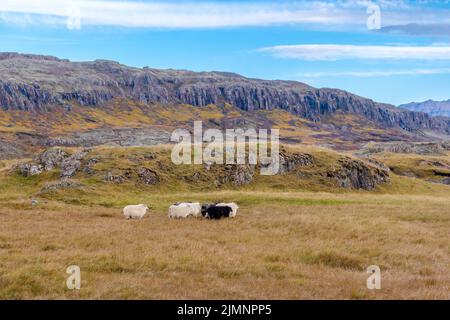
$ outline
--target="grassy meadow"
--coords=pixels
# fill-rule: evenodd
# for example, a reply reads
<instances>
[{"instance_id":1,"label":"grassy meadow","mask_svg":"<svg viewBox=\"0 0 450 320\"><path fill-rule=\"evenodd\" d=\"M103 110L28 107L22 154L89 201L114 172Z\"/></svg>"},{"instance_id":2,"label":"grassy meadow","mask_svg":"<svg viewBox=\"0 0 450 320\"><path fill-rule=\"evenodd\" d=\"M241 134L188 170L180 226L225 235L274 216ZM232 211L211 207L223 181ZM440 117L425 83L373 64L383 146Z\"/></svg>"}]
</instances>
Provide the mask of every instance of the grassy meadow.
<instances>
[{"instance_id":1,"label":"grassy meadow","mask_svg":"<svg viewBox=\"0 0 450 320\"><path fill-rule=\"evenodd\" d=\"M49 172L28 179L10 172L13 160L0 164L0 299L450 299L450 187L392 173L391 183L379 187L374 192L341 190L322 184L312 172L309 180L298 185L286 177L270 183L260 180L245 188L206 189L207 184L191 189L167 176L170 183L161 187L138 187L132 184L116 185L100 182L98 177L78 176L84 187L39 194L42 185L57 178L59 172ZM167 218L167 206L178 201L235 201L241 206L235 219L211 221L201 219L171 220ZM125 220L121 214L122 206L131 203L147 203L153 208L143 220ZM369 290L366 286L366 268L371 265L379 265L382 273L382 290ZM81 290L70 291L66 286L66 267L74 264L81 267ZM114 165L119 169L128 162L117 152L112 162L102 161L98 166ZM318 164L314 170L320 170L321 164L333 155L321 155L319 151L315 154ZM32 207L31 198L38 198L39 204ZM99 157L107 151L99 149Z\"/></svg>"}]
</instances>

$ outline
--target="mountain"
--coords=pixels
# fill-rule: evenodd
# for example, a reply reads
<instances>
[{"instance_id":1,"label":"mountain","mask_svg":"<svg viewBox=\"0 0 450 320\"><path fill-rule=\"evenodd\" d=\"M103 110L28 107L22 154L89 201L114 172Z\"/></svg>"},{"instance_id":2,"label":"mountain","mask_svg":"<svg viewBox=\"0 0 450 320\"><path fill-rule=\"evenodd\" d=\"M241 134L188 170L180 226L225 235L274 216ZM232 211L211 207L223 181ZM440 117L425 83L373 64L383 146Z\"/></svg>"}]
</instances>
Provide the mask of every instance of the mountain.
<instances>
[{"instance_id":1,"label":"mountain","mask_svg":"<svg viewBox=\"0 0 450 320\"><path fill-rule=\"evenodd\" d=\"M92 146L106 144L125 146L146 145L168 142L173 128L191 127L194 120L203 120L205 127L226 128L246 127L261 128L279 128L282 140L289 142L328 146L338 149L354 149L370 141L426 141L449 136L450 132L450 118L435 118L421 112L415 112L376 102L341 90L324 88L318 89L303 83L291 81L271 81L247 78L234 73L218 72L195 72L183 70L164 70L130 67L111 61L74 62L49 56L12 53L0 53L0 157L9 158L29 154L44 146Z\"/></svg>"},{"instance_id":2,"label":"mountain","mask_svg":"<svg viewBox=\"0 0 450 320\"><path fill-rule=\"evenodd\" d=\"M148 104L156 103L167 104L187 104L200 107L211 104L218 105L228 103L243 110L258 110L283 109L306 119L317 121L324 115L340 112L357 114L389 127L397 126L410 131L420 129L435 129L449 132L448 122L432 118L422 113L399 110L393 106L379 103L337 89L317 89L302 83L290 81L269 81L245 78L236 74L219 72L196 72L172 70L140 69L125 66L115 62L100 60L92 62L73 62L45 56L25 55L14 53L2 53L0 57L0 101L2 108L35 111L43 111L56 107L74 103L84 106L99 106L115 98L123 97Z\"/></svg>"},{"instance_id":3,"label":"mountain","mask_svg":"<svg viewBox=\"0 0 450 320\"><path fill-rule=\"evenodd\" d=\"M439 116L450 117L450 100L444 101L438 101L429 100L419 103L413 102L408 104L400 105L400 108L406 109L417 112L423 112L428 114L432 116Z\"/></svg>"}]
</instances>

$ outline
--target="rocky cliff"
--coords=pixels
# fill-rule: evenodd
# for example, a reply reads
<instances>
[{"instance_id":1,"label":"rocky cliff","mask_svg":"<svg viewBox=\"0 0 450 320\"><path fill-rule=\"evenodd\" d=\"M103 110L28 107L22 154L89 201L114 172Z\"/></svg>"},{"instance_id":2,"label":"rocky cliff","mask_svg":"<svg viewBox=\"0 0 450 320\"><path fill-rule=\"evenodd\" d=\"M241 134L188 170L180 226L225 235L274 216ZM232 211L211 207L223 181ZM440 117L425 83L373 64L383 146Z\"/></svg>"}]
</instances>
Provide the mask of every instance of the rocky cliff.
<instances>
[{"instance_id":1,"label":"rocky cliff","mask_svg":"<svg viewBox=\"0 0 450 320\"><path fill-rule=\"evenodd\" d=\"M200 107L211 104L220 105L229 104L246 111L257 110L283 109L308 120L319 121L324 117L338 113L360 115L381 126L388 127L398 127L408 131L433 130L450 134L450 118L434 118L424 113L408 111L360 97L341 90L329 89L317 89L302 83L290 81L268 81L246 78L236 74L219 72L195 72L176 70L159 70L148 68L139 69L125 66L111 61L97 60L93 62L73 62L46 56L24 55L13 53L0 53L0 107L6 110L15 109L33 111L45 111L60 107L69 110L74 103L83 106L99 107L116 98L125 98L147 104L187 104Z\"/></svg>"}]
</instances>

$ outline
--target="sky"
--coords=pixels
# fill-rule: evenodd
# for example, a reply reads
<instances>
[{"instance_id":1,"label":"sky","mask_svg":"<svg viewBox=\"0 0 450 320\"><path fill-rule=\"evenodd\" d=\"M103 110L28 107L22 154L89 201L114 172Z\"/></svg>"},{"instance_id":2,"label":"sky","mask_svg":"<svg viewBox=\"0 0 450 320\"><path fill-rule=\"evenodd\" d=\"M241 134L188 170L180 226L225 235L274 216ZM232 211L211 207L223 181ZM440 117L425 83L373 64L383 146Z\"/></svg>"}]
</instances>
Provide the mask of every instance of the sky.
<instances>
[{"instance_id":1,"label":"sky","mask_svg":"<svg viewBox=\"0 0 450 320\"><path fill-rule=\"evenodd\" d=\"M396 105L427 100L450 100L450 0L385 0L373 1L361 0L273 1L175 0L167 1L81 0L0 0L0 51L51 55L76 61L88 61L98 59L114 60L127 65L138 67L185 69L197 71L225 71L238 73L251 78L294 80L304 82L315 87L339 88L378 101Z\"/></svg>"}]
</instances>

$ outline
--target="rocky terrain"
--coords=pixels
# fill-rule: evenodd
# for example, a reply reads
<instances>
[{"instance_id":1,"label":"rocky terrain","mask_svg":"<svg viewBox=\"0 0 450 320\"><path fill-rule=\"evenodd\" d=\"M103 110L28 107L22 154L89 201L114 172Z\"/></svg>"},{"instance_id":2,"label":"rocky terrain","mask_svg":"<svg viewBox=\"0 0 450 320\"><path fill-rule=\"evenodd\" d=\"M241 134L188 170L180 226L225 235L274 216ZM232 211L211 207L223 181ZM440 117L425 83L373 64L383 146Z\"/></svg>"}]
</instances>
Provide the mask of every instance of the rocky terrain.
<instances>
[{"instance_id":1,"label":"rocky terrain","mask_svg":"<svg viewBox=\"0 0 450 320\"><path fill-rule=\"evenodd\" d=\"M443 155L447 154L450 150L450 141L445 141L441 142L429 142L419 143L399 142L377 143L371 143L367 145L363 149L359 154L373 154L385 152L393 153L408 154L431 155Z\"/></svg>"},{"instance_id":2,"label":"rocky terrain","mask_svg":"<svg viewBox=\"0 0 450 320\"><path fill-rule=\"evenodd\" d=\"M75 150L56 148L50 148L34 157L34 160L21 162L12 168L10 174L17 174L29 179L33 177L44 175L44 181L40 193L57 190L63 190L77 188L83 188L89 179L91 185L94 178L96 185L106 184L121 185L153 186L158 188L169 185L175 181L184 183L191 188L196 186L207 189L216 188L237 188L261 183L260 165L217 165L208 163L191 168L187 165L179 169L168 160L170 150L134 149L125 152L114 149L87 149ZM372 191L379 185L390 182L390 170L376 164L345 156L312 154L310 153L287 150L283 147L280 153L280 168L279 177L297 182L307 181L312 182L321 180L324 185L337 188ZM270 182L271 177L265 179Z\"/></svg>"},{"instance_id":3,"label":"rocky terrain","mask_svg":"<svg viewBox=\"0 0 450 320\"><path fill-rule=\"evenodd\" d=\"M407 104L401 105L398 107L416 112L423 112L428 114L431 116L435 116L450 117L450 100L444 101L437 101L429 100L419 103L414 102Z\"/></svg>"},{"instance_id":4,"label":"rocky terrain","mask_svg":"<svg viewBox=\"0 0 450 320\"><path fill-rule=\"evenodd\" d=\"M147 105L156 104L170 105L185 104L199 107L228 104L246 111L279 109L286 110L295 115L314 122L319 122L326 116L337 114L355 114L386 128L400 128L407 131L430 130L450 134L450 118L433 118L426 114L396 108L390 105L382 104L337 89L317 89L302 83L290 81L269 81L246 78L236 74L219 72L203 72L199 73L177 70L159 70L148 68L139 69L125 66L111 61L97 60L93 62L72 62L53 57L2 53L0 57L0 107L5 110L25 110L31 112L42 112L60 108L70 112L74 105L100 107L117 98L124 98Z\"/></svg>"}]
</instances>

